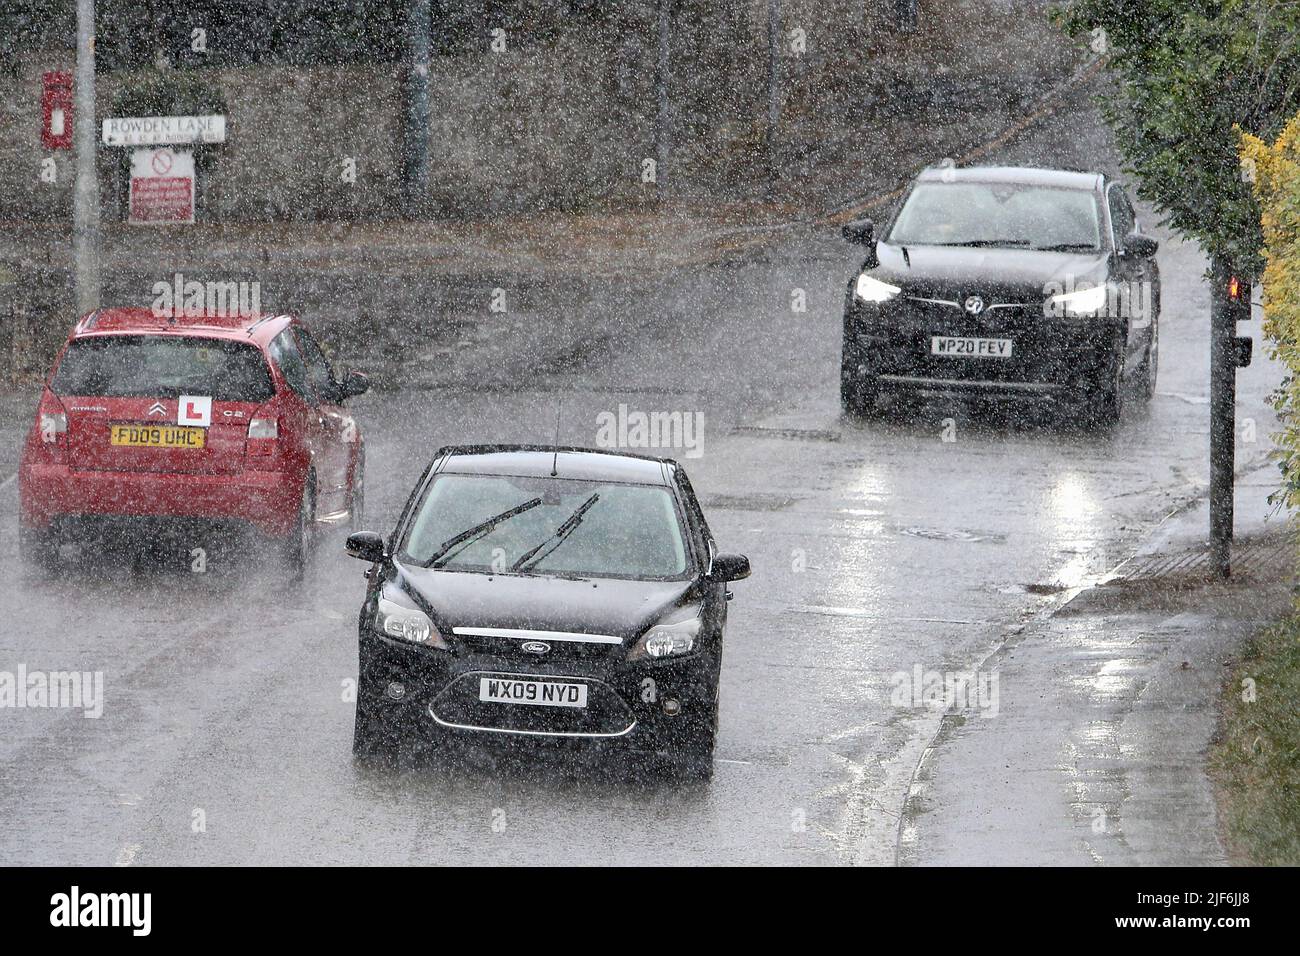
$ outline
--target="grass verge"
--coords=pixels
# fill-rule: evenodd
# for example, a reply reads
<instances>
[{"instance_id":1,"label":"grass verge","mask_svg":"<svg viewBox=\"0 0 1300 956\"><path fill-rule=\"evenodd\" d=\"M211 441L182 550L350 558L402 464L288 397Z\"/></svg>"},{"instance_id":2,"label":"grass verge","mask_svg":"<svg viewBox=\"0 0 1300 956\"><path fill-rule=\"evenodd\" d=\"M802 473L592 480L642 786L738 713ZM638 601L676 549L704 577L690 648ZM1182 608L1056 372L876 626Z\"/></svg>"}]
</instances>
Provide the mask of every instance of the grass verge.
<instances>
[{"instance_id":1,"label":"grass verge","mask_svg":"<svg viewBox=\"0 0 1300 956\"><path fill-rule=\"evenodd\" d=\"M1300 865L1300 615L1295 615L1255 636L1243 649L1243 657L1225 691L1223 733L1212 754L1211 765L1218 783L1222 818L1231 853L1242 862L1260 865Z\"/></svg>"}]
</instances>

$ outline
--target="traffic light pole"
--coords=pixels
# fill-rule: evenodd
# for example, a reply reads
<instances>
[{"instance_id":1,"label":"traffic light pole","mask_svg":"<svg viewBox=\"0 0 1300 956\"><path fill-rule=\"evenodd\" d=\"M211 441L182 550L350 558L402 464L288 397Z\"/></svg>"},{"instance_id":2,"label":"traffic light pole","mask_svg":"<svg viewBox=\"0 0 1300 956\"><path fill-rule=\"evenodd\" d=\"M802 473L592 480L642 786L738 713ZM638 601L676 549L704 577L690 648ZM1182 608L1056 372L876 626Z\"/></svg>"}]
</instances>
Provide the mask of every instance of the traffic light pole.
<instances>
[{"instance_id":1,"label":"traffic light pole","mask_svg":"<svg viewBox=\"0 0 1300 956\"><path fill-rule=\"evenodd\" d=\"M1214 257L1211 266L1210 431L1210 559L1212 573L1218 578L1230 577L1234 513L1235 428L1235 376L1236 370L1235 317L1229 292L1232 270L1222 258Z\"/></svg>"},{"instance_id":2,"label":"traffic light pole","mask_svg":"<svg viewBox=\"0 0 1300 956\"><path fill-rule=\"evenodd\" d=\"M671 0L658 0L657 17L657 61L655 74L656 92L656 114L655 197L660 200L665 196L668 185L668 168L670 156L671 117L669 93L671 62Z\"/></svg>"},{"instance_id":3,"label":"traffic light pole","mask_svg":"<svg viewBox=\"0 0 1300 956\"><path fill-rule=\"evenodd\" d=\"M78 314L82 314L97 308L100 303L101 281L99 256L100 212L96 165L95 54L94 47L95 25L95 0L77 0L77 34L74 90L73 135L75 176L73 192L73 273Z\"/></svg>"},{"instance_id":4,"label":"traffic light pole","mask_svg":"<svg viewBox=\"0 0 1300 956\"><path fill-rule=\"evenodd\" d=\"M404 197L407 216L417 218L426 210L430 167L428 136L430 111L429 100L430 39L431 19L430 0L408 0L407 19L409 72L407 78L405 112L405 160L403 172Z\"/></svg>"}]
</instances>

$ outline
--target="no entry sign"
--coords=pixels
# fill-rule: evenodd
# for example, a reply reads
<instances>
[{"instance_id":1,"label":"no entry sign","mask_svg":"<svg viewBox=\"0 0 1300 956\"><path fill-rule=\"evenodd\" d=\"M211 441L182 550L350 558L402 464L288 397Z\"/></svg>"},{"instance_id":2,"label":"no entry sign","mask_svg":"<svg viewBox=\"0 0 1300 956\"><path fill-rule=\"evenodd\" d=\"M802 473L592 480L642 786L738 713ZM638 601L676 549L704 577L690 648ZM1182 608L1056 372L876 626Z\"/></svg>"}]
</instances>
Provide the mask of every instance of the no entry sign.
<instances>
[{"instance_id":1,"label":"no entry sign","mask_svg":"<svg viewBox=\"0 0 1300 956\"><path fill-rule=\"evenodd\" d=\"M132 152L129 209L129 222L136 224L162 224L193 223L195 187L193 153L188 150L176 150L165 147L156 149L137 149Z\"/></svg>"}]
</instances>

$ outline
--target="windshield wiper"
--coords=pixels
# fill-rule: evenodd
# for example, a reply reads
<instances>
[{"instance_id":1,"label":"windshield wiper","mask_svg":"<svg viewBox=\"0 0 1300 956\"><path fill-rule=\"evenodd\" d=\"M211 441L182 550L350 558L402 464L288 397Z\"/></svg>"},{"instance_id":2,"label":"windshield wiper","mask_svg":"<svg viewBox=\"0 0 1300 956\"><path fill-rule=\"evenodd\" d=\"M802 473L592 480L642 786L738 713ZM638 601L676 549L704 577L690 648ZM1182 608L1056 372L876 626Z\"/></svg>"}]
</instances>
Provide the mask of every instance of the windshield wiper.
<instances>
[{"instance_id":1,"label":"windshield wiper","mask_svg":"<svg viewBox=\"0 0 1300 956\"><path fill-rule=\"evenodd\" d=\"M499 524L541 504L544 499L537 497L505 511L469 528L444 542L438 550L428 560L424 566L436 568L446 564L457 554L496 528Z\"/></svg>"},{"instance_id":2,"label":"windshield wiper","mask_svg":"<svg viewBox=\"0 0 1300 956\"><path fill-rule=\"evenodd\" d=\"M599 493L594 493L559 525L553 534L520 557L511 567L511 571L520 571L538 563L551 555L581 523L585 514L599 499ZM539 554L546 545L554 543L544 554Z\"/></svg>"},{"instance_id":3,"label":"windshield wiper","mask_svg":"<svg viewBox=\"0 0 1300 956\"><path fill-rule=\"evenodd\" d=\"M1061 243L1050 245L1034 247L1036 251L1056 251L1060 252L1075 251L1097 251L1098 247L1091 243Z\"/></svg>"},{"instance_id":4,"label":"windshield wiper","mask_svg":"<svg viewBox=\"0 0 1300 956\"><path fill-rule=\"evenodd\" d=\"M1028 240L1018 239L976 239L967 241L935 243L941 246L970 247L1022 246L1029 246Z\"/></svg>"}]
</instances>

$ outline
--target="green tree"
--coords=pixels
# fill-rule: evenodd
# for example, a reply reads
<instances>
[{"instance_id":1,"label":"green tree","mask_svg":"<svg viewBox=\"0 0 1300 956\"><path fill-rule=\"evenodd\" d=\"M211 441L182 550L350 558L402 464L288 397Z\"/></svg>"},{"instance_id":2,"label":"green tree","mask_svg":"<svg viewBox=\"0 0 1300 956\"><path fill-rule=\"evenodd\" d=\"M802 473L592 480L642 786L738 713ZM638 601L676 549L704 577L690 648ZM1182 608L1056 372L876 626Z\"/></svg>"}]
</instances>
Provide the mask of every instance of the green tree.
<instances>
[{"instance_id":1,"label":"green tree","mask_svg":"<svg viewBox=\"0 0 1300 956\"><path fill-rule=\"evenodd\" d=\"M1127 166L1138 179L1138 194L1152 203L1174 229L1198 241L1210 257L1210 530L1212 567L1220 577L1229 575L1233 516L1233 480L1235 449L1235 310L1227 292L1231 275L1254 281L1263 269L1260 209L1238 155L1241 131L1272 140L1300 106L1300 0L1071 0L1059 11L1065 30L1107 57L1115 82L1100 103Z\"/></svg>"},{"instance_id":2,"label":"green tree","mask_svg":"<svg viewBox=\"0 0 1300 956\"><path fill-rule=\"evenodd\" d=\"M1100 103L1128 168L1138 179L1138 194L1153 204L1176 230L1197 240L1212 258L1222 260L1234 273L1255 278L1262 268L1259 207L1240 166L1237 128L1272 140L1300 106L1300 3L1295 0L1071 0L1059 11L1065 30L1104 54L1116 82Z\"/></svg>"}]
</instances>

